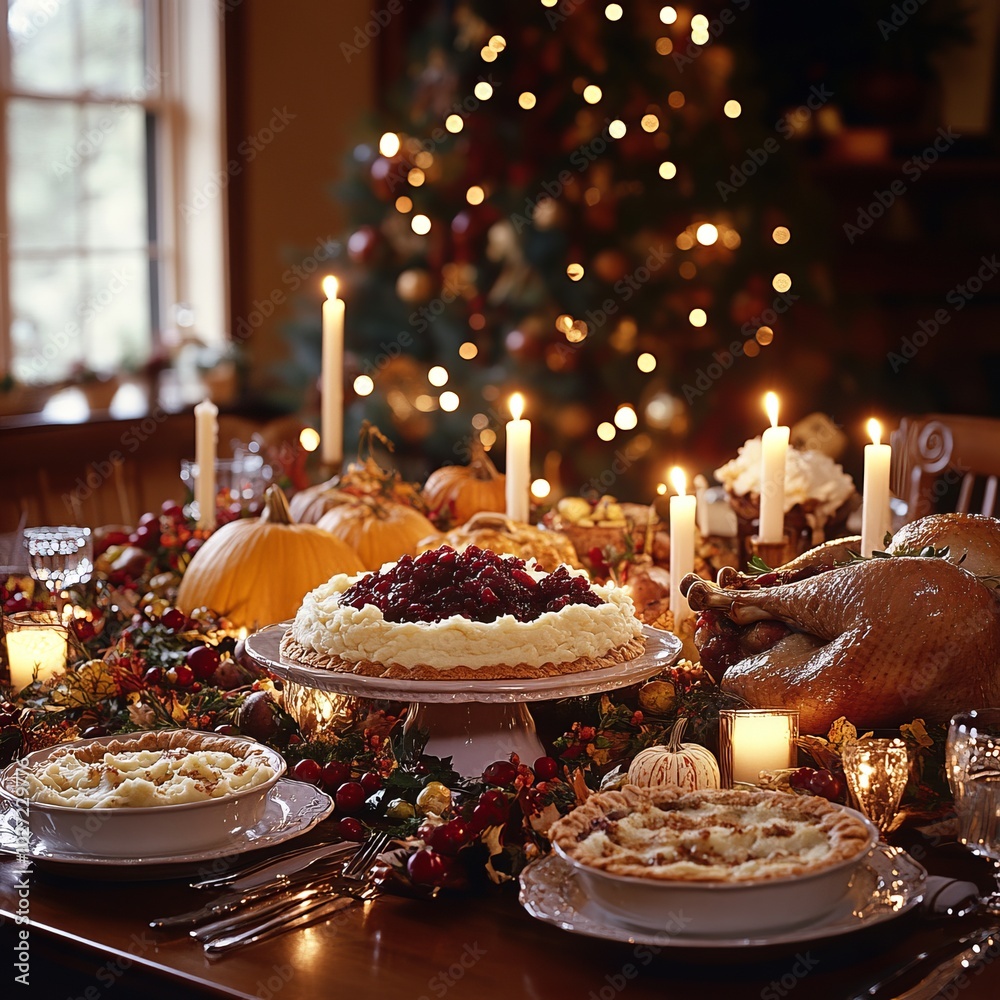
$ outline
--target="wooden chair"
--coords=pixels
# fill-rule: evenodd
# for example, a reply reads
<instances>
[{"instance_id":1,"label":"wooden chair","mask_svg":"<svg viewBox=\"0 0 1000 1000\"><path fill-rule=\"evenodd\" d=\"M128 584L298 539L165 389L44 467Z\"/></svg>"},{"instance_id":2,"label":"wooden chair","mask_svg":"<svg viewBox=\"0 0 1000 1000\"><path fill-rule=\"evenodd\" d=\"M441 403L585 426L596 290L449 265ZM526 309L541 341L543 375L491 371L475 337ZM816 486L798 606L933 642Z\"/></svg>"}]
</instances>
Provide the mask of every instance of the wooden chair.
<instances>
[{"instance_id":1,"label":"wooden chair","mask_svg":"<svg viewBox=\"0 0 1000 1000\"><path fill-rule=\"evenodd\" d=\"M995 515L1000 467L1000 418L941 414L928 414L901 419L898 429L892 433L892 492L907 503L907 521L935 512L950 511Z\"/></svg>"}]
</instances>

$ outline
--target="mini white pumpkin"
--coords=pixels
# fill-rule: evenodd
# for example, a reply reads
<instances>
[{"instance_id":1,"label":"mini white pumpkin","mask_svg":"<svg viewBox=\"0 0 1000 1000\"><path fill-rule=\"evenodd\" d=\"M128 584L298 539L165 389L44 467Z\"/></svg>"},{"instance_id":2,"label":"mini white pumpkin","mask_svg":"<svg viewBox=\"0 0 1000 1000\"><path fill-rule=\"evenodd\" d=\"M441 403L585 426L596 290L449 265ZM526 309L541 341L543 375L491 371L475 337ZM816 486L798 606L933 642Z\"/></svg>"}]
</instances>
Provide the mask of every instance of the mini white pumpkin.
<instances>
[{"instance_id":1,"label":"mini white pumpkin","mask_svg":"<svg viewBox=\"0 0 1000 1000\"><path fill-rule=\"evenodd\" d=\"M681 739L688 722L687 718L679 718L672 728L667 745L655 745L640 751L629 765L628 780L630 784L653 788L671 786L686 791L720 788L720 771L714 755L704 746L694 743L682 743Z\"/></svg>"}]
</instances>

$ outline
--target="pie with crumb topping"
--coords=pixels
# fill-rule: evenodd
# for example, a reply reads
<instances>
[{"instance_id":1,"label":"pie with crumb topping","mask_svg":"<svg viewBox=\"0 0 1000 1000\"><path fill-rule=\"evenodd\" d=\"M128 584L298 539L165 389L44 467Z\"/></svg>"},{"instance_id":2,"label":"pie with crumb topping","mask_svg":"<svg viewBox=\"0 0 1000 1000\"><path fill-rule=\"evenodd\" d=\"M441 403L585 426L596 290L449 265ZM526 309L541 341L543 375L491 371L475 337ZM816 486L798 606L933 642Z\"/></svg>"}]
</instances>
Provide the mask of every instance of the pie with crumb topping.
<instances>
[{"instance_id":1,"label":"pie with crumb topping","mask_svg":"<svg viewBox=\"0 0 1000 1000\"><path fill-rule=\"evenodd\" d=\"M549 834L558 851L576 863L614 875L689 882L749 882L808 875L864 857L877 839L874 828L855 813L819 797L772 791L719 789L683 792L675 788L642 788L628 784L619 790L597 793L553 825Z\"/></svg>"}]
</instances>

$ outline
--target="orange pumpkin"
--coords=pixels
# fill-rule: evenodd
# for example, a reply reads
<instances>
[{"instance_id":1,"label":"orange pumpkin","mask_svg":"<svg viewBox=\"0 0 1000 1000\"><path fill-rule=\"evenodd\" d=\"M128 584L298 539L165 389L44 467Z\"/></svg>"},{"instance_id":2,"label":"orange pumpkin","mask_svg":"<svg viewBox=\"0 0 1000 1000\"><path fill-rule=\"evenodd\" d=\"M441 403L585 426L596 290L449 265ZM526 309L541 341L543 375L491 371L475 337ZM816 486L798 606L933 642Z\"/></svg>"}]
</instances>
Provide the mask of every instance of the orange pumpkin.
<instances>
[{"instance_id":1,"label":"orange pumpkin","mask_svg":"<svg viewBox=\"0 0 1000 1000\"><path fill-rule=\"evenodd\" d=\"M241 518L223 525L210 536L193 557L182 578L177 597L177 606L188 614L200 607L207 607L225 616L237 627L253 628L285 620L294 616L305 594L337 573L356 574L365 568L357 554L344 542L314 525L294 523L285 495L277 485L267 489L265 508L259 519Z\"/></svg>"},{"instance_id":2,"label":"orange pumpkin","mask_svg":"<svg viewBox=\"0 0 1000 1000\"><path fill-rule=\"evenodd\" d=\"M418 552L447 544L461 551L470 544L501 554L511 554L525 559L532 558L544 569L551 573L561 562L575 568L581 568L575 550L569 539L559 532L543 530L527 524L511 521L502 514L481 511L462 525L442 535L435 534L420 541Z\"/></svg>"},{"instance_id":3,"label":"orange pumpkin","mask_svg":"<svg viewBox=\"0 0 1000 1000\"><path fill-rule=\"evenodd\" d=\"M504 511L506 506L505 487L505 478L496 468L478 439L474 439L472 457L468 466L443 466L431 473L424 486L422 495L428 509L436 515L436 520L450 524L463 524L480 511Z\"/></svg>"},{"instance_id":4,"label":"orange pumpkin","mask_svg":"<svg viewBox=\"0 0 1000 1000\"><path fill-rule=\"evenodd\" d=\"M437 534L434 525L418 511L404 504L377 501L369 498L355 498L353 503L342 503L329 509L320 519L318 526L352 547L358 554L365 570L378 570L384 563L394 561L404 554L416 555L418 543L427 536Z\"/></svg>"}]
</instances>

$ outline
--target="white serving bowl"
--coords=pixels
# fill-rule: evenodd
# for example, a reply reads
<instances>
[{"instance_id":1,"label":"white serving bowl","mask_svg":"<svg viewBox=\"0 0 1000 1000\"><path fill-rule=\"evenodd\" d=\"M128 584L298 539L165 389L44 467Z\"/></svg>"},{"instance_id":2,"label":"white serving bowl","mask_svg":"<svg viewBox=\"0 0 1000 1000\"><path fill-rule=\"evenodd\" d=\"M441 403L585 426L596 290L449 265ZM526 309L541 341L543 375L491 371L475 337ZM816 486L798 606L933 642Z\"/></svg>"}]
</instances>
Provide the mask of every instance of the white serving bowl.
<instances>
[{"instance_id":1,"label":"white serving bowl","mask_svg":"<svg viewBox=\"0 0 1000 1000\"><path fill-rule=\"evenodd\" d=\"M832 911L848 891L854 873L869 855L879 838L877 829L866 817L854 810L841 807L864 822L869 831L869 840L854 856L811 874L758 880L729 882L656 879L612 874L586 865L569 856L555 843L553 848L573 869L586 894L617 921L655 929L674 936L756 937L763 933L810 924Z\"/></svg>"},{"instance_id":2,"label":"white serving bowl","mask_svg":"<svg viewBox=\"0 0 1000 1000\"><path fill-rule=\"evenodd\" d=\"M29 754L0 771L0 796L27 817L29 832L50 850L92 854L99 857L154 857L187 854L221 846L258 824L265 811L269 794L286 770L285 760L279 753L251 739L185 730L166 730L143 733L120 734L59 744ZM197 740L197 750L226 750L239 757L241 748L262 755L274 773L266 780L245 789L198 801L147 806L129 806L89 808L28 800L22 769L37 767L59 752L118 743L120 751L128 751L130 743L156 735L154 748L183 745L190 739Z\"/></svg>"}]
</instances>

